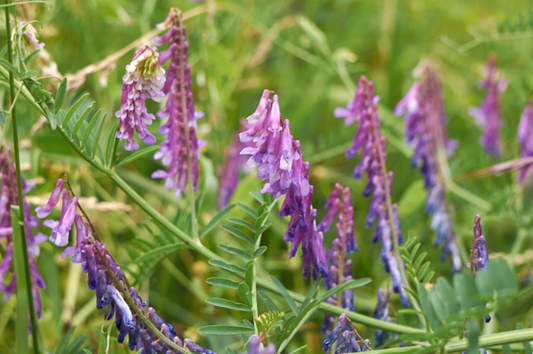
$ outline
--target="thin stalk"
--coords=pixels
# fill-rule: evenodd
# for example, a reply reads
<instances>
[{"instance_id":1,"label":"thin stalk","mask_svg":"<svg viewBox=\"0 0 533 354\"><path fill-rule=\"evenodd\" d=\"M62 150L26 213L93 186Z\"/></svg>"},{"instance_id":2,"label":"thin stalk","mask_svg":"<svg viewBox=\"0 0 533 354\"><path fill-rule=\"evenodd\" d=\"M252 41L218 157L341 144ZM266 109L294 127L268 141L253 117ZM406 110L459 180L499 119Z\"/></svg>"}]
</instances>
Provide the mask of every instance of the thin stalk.
<instances>
[{"instance_id":1,"label":"thin stalk","mask_svg":"<svg viewBox=\"0 0 533 354\"><path fill-rule=\"evenodd\" d=\"M196 214L195 200L192 169L192 148L190 140L189 112L188 111L186 86L187 88L185 69L187 62L182 62L178 70L178 86L180 90L178 94L181 104L184 121L184 126L186 149L188 181L187 186L190 206L190 210L192 229L193 238L195 242L200 243L199 239L198 224ZM180 61L183 61L186 57L184 44L186 40L185 28L182 22L182 16L181 11L178 10L178 25L179 23L178 34L180 37L180 44L178 47L178 54Z\"/></svg>"},{"instance_id":2,"label":"thin stalk","mask_svg":"<svg viewBox=\"0 0 533 354\"><path fill-rule=\"evenodd\" d=\"M528 342L533 340L533 329L524 329L520 330L516 330L486 335L479 336L479 347L487 348L493 346L498 346L515 343ZM444 346L443 351L445 353L455 353L468 350L469 343L467 339L463 339L461 340L451 340ZM378 354L393 354L414 353L425 348L422 346L410 346L406 347L402 347L386 349L374 350L373 353Z\"/></svg>"},{"instance_id":3,"label":"thin stalk","mask_svg":"<svg viewBox=\"0 0 533 354\"><path fill-rule=\"evenodd\" d=\"M32 334L32 338L34 353L40 353L38 334L37 315L36 317L35 306L33 301L32 286L32 281L30 273L30 268L25 227L24 197L22 187L22 180L20 164L19 144L18 131L16 116L16 110L14 107L16 97L15 92L15 85L13 73L9 71L10 93L10 101L12 122L14 159L16 170L18 201L20 217L19 221L20 225L21 237L25 267L25 274L27 285L27 292ZM8 63L13 64L12 49L10 12L9 9L11 4L11 0L5 0L5 20L8 52Z\"/></svg>"},{"instance_id":4,"label":"thin stalk","mask_svg":"<svg viewBox=\"0 0 533 354\"><path fill-rule=\"evenodd\" d=\"M256 279L257 273L257 261L255 256L252 261L252 287L251 291L252 303L252 311L254 327L254 331L257 336L259 336L259 329L257 324L257 320L259 316L258 313L257 289L257 283ZM254 255L256 250L260 247L261 243L262 235L259 235L257 238L254 249Z\"/></svg>"}]
</instances>

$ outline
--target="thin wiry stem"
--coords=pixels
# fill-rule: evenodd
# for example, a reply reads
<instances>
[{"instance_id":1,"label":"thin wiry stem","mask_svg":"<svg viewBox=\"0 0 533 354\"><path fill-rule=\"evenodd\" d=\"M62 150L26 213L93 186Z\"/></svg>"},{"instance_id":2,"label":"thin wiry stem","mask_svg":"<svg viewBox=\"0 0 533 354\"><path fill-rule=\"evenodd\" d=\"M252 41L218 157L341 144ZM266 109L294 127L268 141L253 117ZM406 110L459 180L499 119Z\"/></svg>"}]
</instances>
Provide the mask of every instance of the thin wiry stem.
<instances>
[{"instance_id":1,"label":"thin wiry stem","mask_svg":"<svg viewBox=\"0 0 533 354\"><path fill-rule=\"evenodd\" d=\"M27 242L25 228L25 222L24 199L20 164L19 143L16 110L11 106L12 127L13 135L13 145L14 159L16 170L17 187L19 211L20 216L19 221L21 241L25 267L25 274L27 286L27 293L32 333L33 349L36 354L40 353L38 335L38 327L32 291L32 281L31 277ZM7 43L8 63L13 64L11 33L10 8L12 4L11 0L5 0L5 20ZM14 105L16 100L14 79L13 72L9 71L10 101L10 105Z\"/></svg>"}]
</instances>

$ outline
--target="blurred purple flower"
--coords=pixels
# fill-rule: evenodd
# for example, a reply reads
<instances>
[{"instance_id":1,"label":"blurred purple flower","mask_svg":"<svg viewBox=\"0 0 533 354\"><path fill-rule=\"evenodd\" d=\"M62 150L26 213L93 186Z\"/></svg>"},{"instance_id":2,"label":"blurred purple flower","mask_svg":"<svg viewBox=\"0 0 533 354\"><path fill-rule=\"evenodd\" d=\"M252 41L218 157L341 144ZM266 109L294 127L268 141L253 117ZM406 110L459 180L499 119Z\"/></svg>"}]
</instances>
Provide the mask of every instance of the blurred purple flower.
<instances>
[{"instance_id":1,"label":"blurred purple flower","mask_svg":"<svg viewBox=\"0 0 533 354\"><path fill-rule=\"evenodd\" d=\"M265 348L262 347L260 338L255 335L250 338L249 345L249 349L247 354L275 354L276 352L276 348L274 344L270 344Z\"/></svg>"},{"instance_id":2,"label":"blurred purple flower","mask_svg":"<svg viewBox=\"0 0 533 354\"><path fill-rule=\"evenodd\" d=\"M531 99L528 104L525 108L521 116L518 128L518 140L521 150L520 157L533 157L533 102ZM533 166L529 165L531 166L520 168L517 175L519 183L524 183L526 179L526 176L530 175L532 170L533 172ZM533 176L532 174L529 178L528 183L531 183L531 179Z\"/></svg>"},{"instance_id":3,"label":"blurred purple flower","mask_svg":"<svg viewBox=\"0 0 533 354\"><path fill-rule=\"evenodd\" d=\"M247 173L251 170L247 165L248 158L240 153L244 148L254 146L253 142L243 143L239 139L238 134L235 133L232 137L231 145L229 147L226 152L226 159L219 169L218 205L220 210L221 209L225 208L228 204L239 183L239 172L244 169ZM244 120L241 124L241 128L246 127L246 123Z\"/></svg>"},{"instance_id":4,"label":"blurred purple flower","mask_svg":"<svg viewBox=\"0 0 533 354\"><path fill-rule=\"evenodd\" d=\"M11 221L11 206L18 205L17 179L15 165L12 159L11 153L5 145L0 148L0 173L1 177L0 186L0 239L5 237L7 241L4 257L0 263L0 290L3 294L2 301L7 301L17 290L17 276L14 270L14 259L12 238L13 232ZM30 208L24 197L23 203L25 222L25 229L29 261L29 268L31 280L31 287L36 313L38 318L42 317L41 301L38 289L45 289L46 285L37 267L35 260L40 254L39 244L46 240L46 236L40 233L34 235L31 229L37 227L39 223L38 219L31 214ZM22 177L22 185L24 193L28 192L33 186ZM5 277L10 273L11 279L7 285Z\"/></svg>"},{"instance_id":5,"label":"blurred purple flower","mask_svg":"<svg viewBox=\"0 0 533 354\"><path fill-rule=\"evenodd\" d=\"M382 241L381 258L387 272L391 274L393 290L401 296L402 304L407 307L409 306L406 292L403 288L403 282L399 267L404 267L403 261L399 266L396 258L392 253L394 246L393 237L397 237L398 243L402 243L400 223L397 212L397 206L391 202L392 186L392 172L387 173L385 163L386 159L385 144L385 138L380 135L380 122L377 109L378 96L374 96L373 83L364 76L361 76L354 98L345 108L337 108L334 113L336 118L344 118L347 126L351 125L355 121L360 122L352 144L346 152L346 157L352 158L362 149L362 155L360 161L354 169L353 175L354 179L360 179L366 171L368 178L368 182L363 192L364 197L372 196L369 211L366 221L366 227L370 229L377 218L376 229L373 236L373 242Z\"/></svg>"},{"instance_id":6,"label":"blurred purple flower","mask_svg":"<svg viewBox=\"0 0 533 354\"><path fill-rule=\"evenodd\" d=\"M326 256L329 266L329 275L325 282L326 289L329 289L352 280L351 271L352 261L346 259L347 255L356 250L357 244L355 238L353 227L353 209L350 198L350 192L348 187L344 188L338 182L332 191L324 208L329 211L325 217L318 225L317 229L321 232L328 232L336 217L338 217L336 227L337 237L333 240L332 245ZM347 290L327 299L326 302L337 305L349 311L354 311L353 296L353 290ZM334 326L335 316L326 313L324 321L322 325L322 332L326 334L330 327Z\"/></svg>"},{"instance_id":7,"label":"blurred purple flower","mask_svg":"<svg viewBox=\"0 0 533 354\"><path fill-rule=\"evenodd\" d=\"M90 290L94 290L96 295L96 306L98 310L108 307L105 318L107 321L115 316L115 325L119 333L117 339L118 343L123 343L127 335L129 349L136 352L142 349L146 353L173 353L170 347L161 340L139 319L137 314L132 310L118 288L126 290L124 275L122 269L114 260L103 243L94 239L92 232L92 226L89 221L84 221L82 216L75 214L75 215L67 226L65 217L63 223L70 229L75 222L76 227L76 245L66 248L63 254L63 258L72 255L71 262L76 263L81 263L82 271L88 274L88 286ZM189 349L194 354L214 354L213 352L199 346L187 338L184 346L173 327L159 316L154 309L150 307L145 311L148 303L143 301L135 288L131 286L127 293L137 308L170 340L180 347ZM107 267L118 280L119 287L114 282ZM63 196L67 191L68 190L63 190ZM78 199L74 196L71 201Z\"/></svg>"},{"instance_id":8,"label":"blurred purple flower","mask_svg":"<svg viewBox=\"0 0 533 354\"><path fill-rule=\"evenodd\" d=\"M502 77L496 66L496 57L492 55L487 58L487 63L484 67L484 79L477 84L480 89L486 89L487 93L480 107L471 107L468 111L469 115L476 119L477 124L483 128L484 132L480 139L480 143L484 146L486 154L493 154L498 160L501 156L502 150L500 128L502 124L501 109L501 94L506 90L508 83L506 79Z\"/></svg>"},{"instance_id":9,"label":"blurred purple flower","mask_svg":"<svg viewBox=\"0 0 533 354\"><path fill-rule=\"evenodd\" d=\"M203 112L195 112L191 84L191 67L187 64L189 47L186 37L186 30L182 23L181 13L173 8L164 22L157 26L161 29L170 28L164 35L153 39L154 44L160 46L167 42L170 43L167 49L161 53L160 58L161 65L170 59L170 64L168 69L165 83L162 90L168 97L164 108L157 113L160 119L169 118L160 128L160 133L167 136L166 140L161 143L159 152L155 154L154 159L162 159L163 166L168 166L168 171L158 170L152 174L152 178L165 178L165 189L175 189L175 197L179 199L186 188L190 172L192 185L195 191L197 190L198 169L198 162L200 155L200 148L205 146L206 142L198 139L196 134L197 130L196 120L204 116ZM187 171L189 163L192 171Z\"/></svg>"},{"instance_id":10,"label":"blurred purple flower","mask_svg":"<svg viewBox=\"0 0 533 354\"><path fill-rule=\"evenodd\" d=\"M461 267L461 261L452 225L447 209L446 194L440 179L439 168L437 158L440 150L451 157L457 145L456 141L450 140L447 135L445 127L447 118L445 114L441 89L438 75L435 69L427 62L422 62L417 71L422 72L422 80L415 82L407 94L396 106L394 112L396 116L404 115L406 141L414 150L411 162L415 168L421 160L420 172L424 177L424 185L428 192L426 203L426 213L432 216L431 229L437 232L437 236L434 242L435 246L443 243L443 250L441 254L442 261L450 254L453 272L458 272Z\"/></svg>"},{"instance_id":11,"label":"blurred purple flower","mask_svg":"<svg viewBox=\"0 0 533 354\"><path fill-rule=\"evenodd\" d=\"M288 120L283 121L283 129L281 125L281 115L279 105L279 98L275 93L271 101L269 90L264 90L257 109L247 120L252 126L239 134L240 142L245 143L255 143L255 146L247 147L241 151L241 155L251 155L247 163L248 168L258 168L257 176L266 182L260 193L271 193L275 199L282 195L286 196L280 212L280 217L291 216L284 240L291 243L290 258L295 255L300 245L302 245L303 269L303 274L306 279L311 273L311 264L313 268L313 276L316 281L319 273L326 279L328 272L322 233L318 231L315 224L316 210L311 207L313 188L309 183L309 163L302 161L300 141L293 141Z\"/></svg>"},{"instance_id":12,"label":"blurred purple flower","mask_svg":"<svg viewBox=\"0 0 533 354\"><path fill-rule=\"evenodd\" d=\"M148 98L160 103L165 94L161 90L165 82L164 71L161 67L159 60L159 54L157 48L147 45L135 52L132 62L125 67L127 72L123 79L123 84L120 110L116 112L115 116L120 119L120 129L116 132L116 137L120 139L126 139L125 149L130 151L139 149L139 144L133 139L134 128L139 138L149 145L155 144L156 140L154 136L148 131L146 125L150 125L155 118L153 114L148 113L144 102Z\"/></svg>"}]
</instances>

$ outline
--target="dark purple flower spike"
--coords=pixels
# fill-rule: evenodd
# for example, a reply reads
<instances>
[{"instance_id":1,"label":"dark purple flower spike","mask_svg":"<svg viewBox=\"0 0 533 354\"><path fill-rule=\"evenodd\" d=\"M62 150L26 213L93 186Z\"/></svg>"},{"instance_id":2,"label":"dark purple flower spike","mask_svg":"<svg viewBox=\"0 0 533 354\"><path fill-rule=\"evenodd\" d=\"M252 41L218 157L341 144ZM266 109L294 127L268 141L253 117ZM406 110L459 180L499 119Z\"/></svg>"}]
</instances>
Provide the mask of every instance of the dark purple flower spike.
<instances>
[{"instance_id":1,"label":"dark purple flower spike","mask_svg":"<svg viewBox=\"0 0 533 354\"><path fill-rule=\"evenodd\" d=\"M354 99L344 108L337 108L334 113L337 118L344 118L347 126L358 120L359 124L352 144L346 153L347 158L352 158L361 150L361 159L354 169L353 177L360 180L365 172L369 178L363 193L365 197L372 195L369 211L366 221L366 227L371 228L376 219L376 227L373 237L373 242L382 241L381 258L387 272L391 274L393 290L401 296L402 304L408 308L409 304L402 275L404 265L402 260L391 253L395 247L402 242L400 224L397 212L397 206L391 202L392 184L392 172L387 172L385 164L386 160L385 143L385 138L380 135L380 122L377 107L378 97L374 95L373 83L364 76L362 76L357 87Z\"/></svg>"},{"instance_id":2,"label":"dark purple flower spike","mask_svg":"<svg viewBox=\"0 0 533 354\"><path fill-rule=\"evenodd\" d=\"M167 171L159 170L152 174L152 178L160 178L165 179L165 188L174 189L176 198L180 198L186 188L189 178L194 190L197 191L198 167L198 162L200 155L200 149L207 143L197 138L197 127L196 120L204 116L203 112L195 112L191 84L191 67L187 64L189 47L186 37L186 30L182 22L181 13L176 9L171 9L169 15L165 21L157 27L161 29L170 28L163 36L153 39L154 44L160 46L168 42L170 46L160 54L160 64L164 63L170 59L170 63L167 72L166 80L162 90L168 97L164 108L157 113L158 117L167 120L160 128L160 134L168 136L160 145L160 151L156 153L154 157L162 160L162 165L168 167Z\"/></svg>"},{"instance_id":3,"label":"dark purple flower spike","mask_svg":"<svg viewBox=\"0 0 533 354\"><path fill-rule=\"evenodd\" d=\"M428 192L426 202L426 213L432 217L431 228L437 235L434 242L435 246L442 244L443 248L441 255L442 261L450 254L453 272L458 272L461 267L461 261L458 249L457 242L447 208L446 195L439 168L439 158L445 158L452 155L457 145L456 141L450 140L447 135L445 127L447 118L445 114L440 81L436 70L427 62L422 62L417 71L421 73L421 80L415 82L407 94L396 106L394 112L396 116L404 115L406 141L414 150L411 162L415 168L421 160L420 171L424 178L424 185Z\"/></svg>"}]
</instances>

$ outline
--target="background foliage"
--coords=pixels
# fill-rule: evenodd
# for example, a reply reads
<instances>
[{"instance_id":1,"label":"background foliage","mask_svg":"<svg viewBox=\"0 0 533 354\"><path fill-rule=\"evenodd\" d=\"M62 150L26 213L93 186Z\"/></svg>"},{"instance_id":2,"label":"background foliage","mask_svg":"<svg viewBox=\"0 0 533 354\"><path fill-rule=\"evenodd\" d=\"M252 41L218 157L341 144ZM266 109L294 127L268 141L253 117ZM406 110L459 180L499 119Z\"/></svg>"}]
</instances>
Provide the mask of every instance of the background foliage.
<instances>
[{"instance_id":1,"label":"background foliage","mask_svg":"<svg viewBox=\"0 0 533 354\"><path fill-rule=\"evenodd\" d=\"M355 226L359 252L352 254L354 278L371 277L374 282L356 290L355 311L372 314L377 288L387 286L388 279L379 260L379 246L371 245L371 232L363 227L369 203L361 194L365 181L354 181L350 176L356 161L347 160L343 154L355 132L355 126L347 128L331 114L336 106L344 106L352 97L354 84L362 73L374 81L379 96L384 135L388 138L388 169L394 172L393 201L397 201L404 234L416 235L438 276L451 277L449 262L438 263L439 252L431 246L433 238L424 210L425 193L418 171L410 167L408 148L403 143L403 123L390 112L412 83L411 71L424 56L439 63L451 138L460 141L460 147L450 161L453 177L497 163L485 154L477 141L482 131L466 113L469 106L478 106L484 95L475 86L488 53L495 53L510 86L503 96L505 124L502 131L504 146L503 161L519 157L516 133L520 114L531 93L533 21L531 3L524 1L352 1L348 0L203 2L152 0L58 0L50 10L46 5L30 5L20 12L28 19L37 19L44 24L38 35L62 74L73 73L107 57L146 33L165 18L171 6L199 14L187 20L196 109L206 112L199 125L199 135L209 142L202 155L199 188L204 197L200 223L205 226L216 213L217 169L224 159L224 151L240 121L254 110L264 87L275 91L280 97L282 117L290 119L293 136L301 141L304 159L311 162L311 184L315 185L314 205L319 211L319 221L324 214L322 209L335 181L350 187L354 204ZM88 211L109 248L136 280L152 305L182 333L214 350L232 342L231 338L201 335L196 329L206 324L240 324L242 313L210 306L204 302L205 298L238 295L209 285L204 280L220 272L204 258L188 250L174 250L166 256L135 263L135 259L165 235L102 174L89 168L48 124L38 128L39 115L25 103L17 105L22 135L25 139L23 159L26 176L42 182L31 193L36 196L49 193L57 177L67 171L77 195L87 197L95 196L99 202L124 202L116 211ZM42 328L47 349L57 347L66 330L76 325L75 334L87 334L95 349L103 316L94 307L94 295L86 289L80 268L60 258L60 251L45 243L38 264L48 285L43 295ZM509 253L520 228L530 237L529 214L517 213L516 178L511 174L474 181L457 180L462 187L493 204L488 212L452 193L449 200L455 205L455 231L468 248L474 214L481 214L490 257ZM119 107L123 70L132 57L132 50L111 67L89 76L79 90L67 94L67 108L87 91L108 116L104 130L109 131L115 122L114 113ZM310 284L302 279L300 257L289 260L282 237L287 223L272 213L268 221L274 224L262 238L269 248L260 265L296 292L305 294ZM179 212L186 205L147 177L159 166L150 154L119 169L119 174L133 186L157 209L176 223L185 223ZM506 307L484 331L512 330L519 320L528 328L532 313L525 300ZM323 314L317 310L290 346L295 348L308 343L308 353L319 353L323 337L319 330ZM12 353L15 298L0 305L0 353ZM248 192L260 189L254 176L244 176L234 199L257 209L258 204ZM519 260L519 280L523 286L532 283L531 269L533 257L527 251ZM203 240L212 249L231 238L227 232L218 227ZM111 339L111 353L128 352ZM365 338L373 336L373 329L357 326ZM230 217L246 217L240 208L233 209ZM326 235L326 249L330 248L333 231ZM149 102L148 109L156 113L159 104ZM339 75L338 66L346 66L346 75ZM532 246L528 238L520 253ZM149 129L155 133L160 121ZM8 90L2 86L2 101Z\"/></svg>"}]
</instances>

